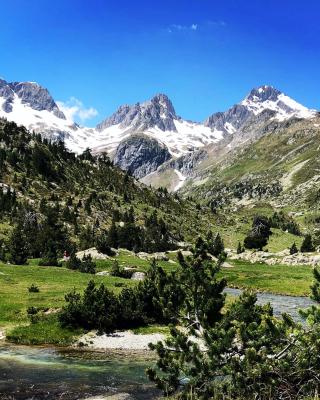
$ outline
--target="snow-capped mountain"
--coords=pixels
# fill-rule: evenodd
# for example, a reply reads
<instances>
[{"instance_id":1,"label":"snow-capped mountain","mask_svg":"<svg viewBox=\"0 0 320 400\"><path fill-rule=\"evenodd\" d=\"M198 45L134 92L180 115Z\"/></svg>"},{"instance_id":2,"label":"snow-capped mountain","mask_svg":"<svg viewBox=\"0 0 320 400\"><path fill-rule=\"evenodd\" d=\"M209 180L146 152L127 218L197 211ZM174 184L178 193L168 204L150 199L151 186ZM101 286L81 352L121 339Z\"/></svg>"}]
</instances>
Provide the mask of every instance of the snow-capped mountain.
<instances>
[{"instance_id":1,"label":"snow-capped mountain","mask_svg":"<svg viewBox=\"0 0 320 400\"><path fill-rule=\"evenodd\" d=\"M14 82L10 83L0 78L0 117L5 118L9 121L13 121L19 125L25 126L28 130L40 133L47 138L54 140L64 140L68 148L76 152L82 152L87 146L87 140L94 134L95 129L79 127L74 121L67 119L47 90L35 82Z\"/></svg>"},{"instance_id":2,"label":"snow-capped mountain","mask_svg":"<svg viewBox=\"0 0 320 400\"><path fill-rule=\"evenodd\" d=\"M141 178L156 171L161 165L170 162L181 180L180 172L186 169L186 162L191 169L205 157L207 147L215 145L236 147L240 143L258 136L255 131L261 130L261 125L271 120L282 122L291 118L311 118L316 115L316 111L308 109L271 86L262 86L252 90L244 100L224 112L214 113L202 123L187 121L178 116L170 99L165 94L158 94L150 100L132 105L124 105L94 128L81 127L63 113L48 91L35 82L16 82L10 83L0 78L0 116L24 126L31 131L39 132L53 140L64 140L68 148L79 153L90 147L94 153L108 152L118 165ZM192 154L201 150L201 156ZM177 163L172 164L175 159Z\"/></svg>"},{"instance_id":3,"label":"snow-capped mountain","mask_svg":"<svg viewBox=\"0 0 320 400\"><path fill-rule=\"evenodd\" d=\"M245 99L224 112L213 113L205 122L206 126L230 133L234 133L243 127L249 120L254 118L259 119L259 115L268 113L271 119L272 118L279 121L283 121L293 117L300 118L311 118L316 115L316 110L310 110L271 86L264 85L258 88L252 89Z\"/></svg>"},{"instance_id":4,"label":"snow-capped mountain","mask_svg":"<svg viewBox=\"0 0 320 400\"><path fill-rule=\"evenodd\" d=\"M126 139L134 133L143 133L149 137L157 140L166 146L173 157L177 157L211 143L217 142L222 139L224 132L217 129L212 129L202 124L183 120L177 115L171 102L167 96L163 94L158 94L148 101L130 106L128 105L121 106L113 115L105 120L97 126L98 135L96 135L93 147L96 151L106 150L110 152L115 151L120 142Z\"/></svg>"}]
</instances>

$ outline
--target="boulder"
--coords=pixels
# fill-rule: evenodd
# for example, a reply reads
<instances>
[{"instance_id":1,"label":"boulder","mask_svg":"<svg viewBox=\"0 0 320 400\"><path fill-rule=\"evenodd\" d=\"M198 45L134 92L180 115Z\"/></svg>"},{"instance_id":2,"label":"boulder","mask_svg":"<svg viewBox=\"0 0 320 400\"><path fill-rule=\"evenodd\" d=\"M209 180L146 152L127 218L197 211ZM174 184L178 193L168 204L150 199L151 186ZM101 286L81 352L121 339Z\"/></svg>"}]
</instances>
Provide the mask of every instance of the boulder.
<instances>
[{"instance_id":1,"label":"boulder","mask_svg":"<svg viewBox=\"0 0 320 400\"><path fill-rule=\"evenodd\" d=\"M134 272L131 277L132 280L137 280L139 281L144 280L146 275L144 274L146 273L140 272Z\"/></svg>"}]
</instances>

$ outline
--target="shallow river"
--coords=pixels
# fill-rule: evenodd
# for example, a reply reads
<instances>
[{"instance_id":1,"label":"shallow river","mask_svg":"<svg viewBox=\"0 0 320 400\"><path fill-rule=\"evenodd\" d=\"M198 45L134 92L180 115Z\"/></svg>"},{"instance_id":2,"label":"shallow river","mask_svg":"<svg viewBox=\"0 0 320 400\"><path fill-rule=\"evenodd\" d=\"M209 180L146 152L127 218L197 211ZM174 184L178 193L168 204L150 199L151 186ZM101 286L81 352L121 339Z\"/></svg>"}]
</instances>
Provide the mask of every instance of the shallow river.
<instances>
[{"instance_id":1,"label":"shallow river","mask_svg":"<svg viewBox=\"0 0 320 400\"><path fill-rule=\"evenodd\" d=\"M148 381L144 371L147 366L152 365L152 361L137 357L127 357L123 355L106 355L102 353L96 353L73 351L65 351L52 348L17 346L1 346L0 351L0 399L28 399L32 400L45 399L51 400L55 399L68 400L80 399L90 396L101 394L113 394L123 392L130 393L134 399L154 399L158 393Z\"/></svg>"},{"instance_id":2,"label":"shallow river","mask_svg":"<svg viewBox=\"0 0 320 400\"><path fill-rule=\"evenodd\" d=\"M310 307L311 305L316 304L310 298L306 297L297 297L293 296L277 295L269 293L258 293L257 296L258 300L258 304L264 305L265 304L270 303L273 308L275 316L279 316L283 313L286 313L292 316L294 320L298 321L302 321L298 310ZM243 292L239 289L227 288L226 287L225 292L233 296L239 296Z\"/></svg>"},{"instance_id":3,"label":"shallow river","mask_svg":"<svg viewBox=\"0 0 320 400\"><path fill-rule=\"evenodd\" d=\"M103 394L111 394L123 392L130 393L134 399L140 400L155 399L159 394L148 381L145 375L145 368L153 364L152 360L136 356L126 356L119 354L108 355L101 353L96 353L60 350L54 348L50 348L0 345L0 399L13 400L40 400L44 399L51 400L55 399L68 400L82 399L88 396ZM258 297L258 303L263 304L270 302L273 306L275 315L279 315L284 312L291 314L295 320L301 320L297 309L308 307L314 303L308 298L284 296L261 293ZM227 288L226 292L231 295L238 296L242 290Z\"/></svg>"}]
</instances>

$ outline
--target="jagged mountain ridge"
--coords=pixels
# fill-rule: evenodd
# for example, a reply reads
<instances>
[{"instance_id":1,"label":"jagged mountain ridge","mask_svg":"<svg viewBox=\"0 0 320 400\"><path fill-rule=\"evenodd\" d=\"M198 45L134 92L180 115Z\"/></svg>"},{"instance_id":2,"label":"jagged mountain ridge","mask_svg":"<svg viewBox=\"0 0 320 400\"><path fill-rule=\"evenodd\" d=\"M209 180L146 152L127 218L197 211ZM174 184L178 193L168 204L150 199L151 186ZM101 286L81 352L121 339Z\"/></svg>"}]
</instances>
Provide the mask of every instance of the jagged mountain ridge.
<instances>
[{"instance_id":1,"label":"jagged mountain ridge","mask_svg":"<svg viewBox=\"0 0 320 400\"><path fill-rule=\"evenodd\" d=\"M123 105L112 115L104 120L94 128L81 127L72 121L67 119L47 90L33 82L20 82L9 83L0 79L0 117L4 117L52 139L64 140L68 148L79 153L89 147L96 153L106 152L115 160L116 164L129 171L138 178L144 178L147 183L153 184L155 179L169 168L174 172L169 187L173 189L180 188L187 177L193 174L199 163L211 157L215 152L220 153L237 147L247 141L259 138L263 131L264 124L271 120L283 122L291 118L312 118L316 111L310 110L291 99L278 90L270 86L263 86L252 90L244 100L224 112L214 113L202 123L187 121L178 116L170 99L165 94L158 94L148 101L131 105Z\"/></svg>"}]
</instances>

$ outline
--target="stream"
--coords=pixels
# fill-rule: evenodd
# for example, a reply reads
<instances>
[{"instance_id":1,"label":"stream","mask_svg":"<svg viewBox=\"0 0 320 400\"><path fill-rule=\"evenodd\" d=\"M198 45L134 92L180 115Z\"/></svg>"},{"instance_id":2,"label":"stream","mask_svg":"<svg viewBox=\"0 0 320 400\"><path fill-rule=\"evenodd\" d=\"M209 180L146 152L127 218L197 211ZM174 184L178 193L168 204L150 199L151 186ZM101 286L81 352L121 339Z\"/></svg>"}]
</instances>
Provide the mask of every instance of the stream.
<instances>
[{"instance_id":1,"label":"stream","mask_svg":"<svg viewBox=\"0 0 320 400\"><path fill-rule=\"evenodd\" d=\"M310 307L316 303L308 297L288 296L284 295L280 295L269 293L257 293L257 304L264 305L270 303L273 308L275 316L280 317L282 313L286 313L292 316L293 319L298 322L302 322L302 319L299 313L299 309L304 309ZM226 288L224 292L230 295L237 297L242 293L242 289Z\"/></svg>"},{"instance_id":2,"label":"stream","mask_svg":"<svg viewBox=\"0 0 320 400\"><path fill-rule=\"evenodd\" d=\"M83 399L91 396L121 393L129 393L133 399L140 400L156 399L160 394L148 380L144 370L155 362L144 355L126 355L122 353L103 353L61 349L49 347L14 346L3 343L0 347L0 400L52 400L56 399L67 400ZM306 297L297 297L278 295L267 293L258 293L258 304L265 304L270 302L274 309L274 314L278 316L285 312L289 314L297 321L302 321L297 309L310 307L314 302ZM238 296L242 293L240 289L227 288L225 292L233 296Z\"/></svg>"},{"instance_id":3,"label":"stream","mask_svg":"<svg viewBox=\"0 0 320 400\"><path fill-rule=\"evenodd\" d=\"M83 399L87 397L99 395L111 395L119 393L129 393L133 399L142 400L155 399L159 393L148 380L145 374L145 368L153 364L153 362L140 356L128 356L121 354L113 354L107 355L103 353L66 350L44 347L19 346L1 345L0 350L0 399L35 400L41 399L52 400L60 399L67 400Z\"/></svg>"}]
</instances>

